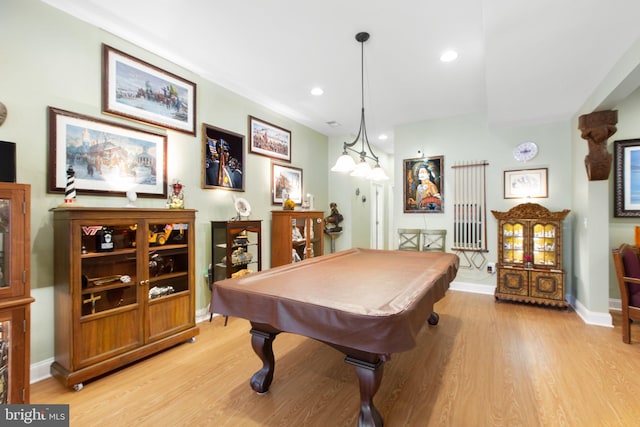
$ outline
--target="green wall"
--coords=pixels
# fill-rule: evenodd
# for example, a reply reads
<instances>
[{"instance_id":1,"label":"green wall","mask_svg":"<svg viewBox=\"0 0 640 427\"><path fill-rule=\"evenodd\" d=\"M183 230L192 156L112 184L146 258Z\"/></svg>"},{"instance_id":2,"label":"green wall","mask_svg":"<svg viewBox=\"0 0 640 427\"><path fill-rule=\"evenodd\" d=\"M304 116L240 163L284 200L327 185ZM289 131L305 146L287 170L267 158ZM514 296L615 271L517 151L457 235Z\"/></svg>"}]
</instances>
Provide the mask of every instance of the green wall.
<instances>
[{"instance_id":1,"label":"green wall","mask_svg":"<svg viewBox=\"0 0 640 427\"><path fill-rule=\"evenodd\" d=\"M263 219L263 266L270 266L270 210L276 207L271 204L270 183L271 163L269 158L248 153L245 140L245 192L201 189L202 158L201 143L201 125L205 123L234 132L246 135L249 114L287 129L292 133L292 165L303 169L303 191L314 193L316 209L328 211L327 156L327 137L201 78L192 72L99 29L67 15L36 0L3 0L0 4L0 35L4 41L0 46L0 99L8 108L8 118L0 130L0 140L16 142L17 146L17 182L31 184L32 196L32 294L37 300L32 306L32 335L31 362L39 362L53 357L53 239L50 209L63 202L63 194L47 194L48 140L47 106L52 106L81 114L154 131L163 130L101 113L101 47L104 43L197 84L197 132L196 137L168 130L168 182L178 178L184 183L186 207L197 209L196 267L197 281L196 308L202 313L208 306L210 295L204 275L210 262L209 240L210 236L209 221L230 219L235 213L232 204L232 196L245 197L252 206L251 219ZM78 195L78 202L86 206L125 206L125 197L106 197ZM137 205L141 207L165 207L165 199L138 199Z\"/></svg>"}]
</instances>

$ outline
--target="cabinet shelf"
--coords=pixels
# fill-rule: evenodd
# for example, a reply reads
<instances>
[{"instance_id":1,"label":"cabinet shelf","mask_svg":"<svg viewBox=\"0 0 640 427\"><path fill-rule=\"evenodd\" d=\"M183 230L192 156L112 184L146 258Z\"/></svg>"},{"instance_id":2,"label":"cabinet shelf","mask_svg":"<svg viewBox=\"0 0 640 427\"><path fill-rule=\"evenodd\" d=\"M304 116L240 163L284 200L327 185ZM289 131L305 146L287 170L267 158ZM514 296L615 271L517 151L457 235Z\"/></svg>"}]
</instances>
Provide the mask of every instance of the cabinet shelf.
<instances>
[{"instance_id":1,"label":"cabinet shelf","mask_svg":"<svg viewBox=\"0 0 640 427\"><path fill-rule=\"evenodd\" d=\"M81 259L98 258L104 258L115 257L125 255L136 255L136 248L127 248L125 249L118 249L113 251L103 252L92 252L82 253L80 256Z\"/></svg>"},{"instance_id":2,"label":"cabinet shelf","mask_svg":"<svg viewBox=\"0 0 640 427\"><path fill-rule=\"evenodd\" d=\"M97 377L177 344L193 339L199 331L195 323L195 209L174 210L166 209L61 207L52 209L54 230L54 272L55 360L51 366L51 374L65 385L80 389L83 381ZM122 276L129 276L130 282L124 283L118 279ZM155 241L167 242L158 245Z\"/></svg>"}]
</instances>

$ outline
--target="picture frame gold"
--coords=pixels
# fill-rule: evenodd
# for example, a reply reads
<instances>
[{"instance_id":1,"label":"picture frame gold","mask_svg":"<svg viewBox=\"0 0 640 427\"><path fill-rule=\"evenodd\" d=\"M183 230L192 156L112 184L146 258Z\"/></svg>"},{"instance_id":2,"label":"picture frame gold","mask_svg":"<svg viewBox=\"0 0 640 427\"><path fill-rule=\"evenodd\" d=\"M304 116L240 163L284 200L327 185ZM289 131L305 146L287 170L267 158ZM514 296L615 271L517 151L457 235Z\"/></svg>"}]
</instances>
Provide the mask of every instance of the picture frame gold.
<instances>
[{"instance_id":1,"label":"picture frame gold","mask_svg":"<svg viewBox=\"0 0 640 427\"><path fill-rule=\"evenodd\" d=\"M102 108L104 113L111 114L181 132L192 135L196 135L196 84L103 43L102 96Z\"/></svg>"}]
</instances>

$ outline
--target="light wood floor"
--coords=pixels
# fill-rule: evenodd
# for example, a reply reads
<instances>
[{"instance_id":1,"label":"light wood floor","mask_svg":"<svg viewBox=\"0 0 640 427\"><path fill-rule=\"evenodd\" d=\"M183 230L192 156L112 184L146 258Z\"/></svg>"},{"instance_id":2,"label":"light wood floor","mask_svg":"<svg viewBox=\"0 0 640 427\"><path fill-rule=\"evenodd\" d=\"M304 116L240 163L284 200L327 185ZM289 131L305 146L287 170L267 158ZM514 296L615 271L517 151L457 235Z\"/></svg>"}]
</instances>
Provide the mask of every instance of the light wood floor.
<instances>
[{"instance_id":1,"label":"light wood floor","mask_svg":"<svg viewBox=\"0 0 640 427\"><path fill-rule=\"evenodd\" d=\"M385 364L383 381L374 401L385 420L385 427L406 426L492 426L636 426L640 421L640 324L632 327L632 345L622 343L618 316L615 328L588 326L572 311L494 301L492 296L451 291L436 306L441 321L437 327L425 326L419 335L417 348L394 356ZM250 390L249 377L262 366L251 348L248 321L230 317L228 326L223 328L223 318L216 317L212 323L204 322L196 342L183 344L143 361L88 383L78 392L66 389L52 378L31 385L31 403L70 403L71 426L260 426L356 426L359 403L357 380L352 366L344 363L341 353L323 344L296 335L282 334L275 340L276 370L270 393L259 395Z\"/></svg>"}]
</instances>

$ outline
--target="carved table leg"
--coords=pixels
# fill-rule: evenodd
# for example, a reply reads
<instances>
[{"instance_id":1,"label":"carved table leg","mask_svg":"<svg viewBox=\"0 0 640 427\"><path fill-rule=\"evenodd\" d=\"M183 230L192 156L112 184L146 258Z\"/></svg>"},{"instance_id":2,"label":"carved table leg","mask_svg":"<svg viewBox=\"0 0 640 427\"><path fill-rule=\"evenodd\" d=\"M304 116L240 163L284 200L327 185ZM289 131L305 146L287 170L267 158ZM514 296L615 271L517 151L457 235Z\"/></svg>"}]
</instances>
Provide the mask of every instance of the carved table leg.
<instances>
[{"instance_id":1,"label":"carved table leg","mask_svg":"<svg viewBox=\"0 0 640 427\"><path fill-rule=\"evenodd\" d=\"M379 360L376 364L363 361L350 357L346 357L346 362L355 366L356 373L359 380L361 404L358 422L358 427L382 427L384 424L382 417L374 405L373 398L379 387L383 376L383 360Z\"/></svg>"},{"instance_id":2,"label":"carved table leg","mask_svg":"<svg viewBox=\"0 0 640 427\"><path fill-rule=\"evenodd\" d=\"M272 345L277 333L269 333L254 329L251 329L252 339L251 341L253 350L263 362L263 367L252 376L250 383L252 389L259 393L266 393L268 390L273 378L275 362Z\"/></svg>"}]
</instances>

